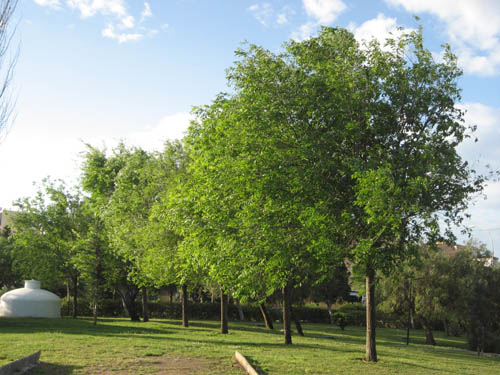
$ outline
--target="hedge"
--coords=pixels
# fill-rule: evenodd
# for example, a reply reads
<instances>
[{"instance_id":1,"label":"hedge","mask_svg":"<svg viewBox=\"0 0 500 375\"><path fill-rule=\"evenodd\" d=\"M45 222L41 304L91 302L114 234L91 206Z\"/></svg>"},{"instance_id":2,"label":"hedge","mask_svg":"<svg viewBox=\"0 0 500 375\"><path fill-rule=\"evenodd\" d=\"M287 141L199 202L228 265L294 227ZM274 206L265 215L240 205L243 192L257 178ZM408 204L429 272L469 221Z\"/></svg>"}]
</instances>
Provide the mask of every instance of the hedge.
<instances>
[{"instance_id":1,"label":"hedge","mask_svg":"<svg viewBox=\"0 0 500 375\"><path fill-rule=\"evenodd\" d=\"M148 303L150 318L181 319L181 306L180 302L153 302ZM220 307L219 303L189 303L189 310L190 319L211 320L220 318ZM298 319L309 322L320 323L329 323L328 311L320 308L302 307L294 307L293 310ZM98 315L105 317L113 317L124 316L124 311L122 303L120 299L105 299L100 301L98 308ZM263 321L261 313L258 306L246 305L242 305L244 316L246 320L255 321ZM88 316L92 315L90 303L84 299L78 299L78 316ZM267 306L268 312L274 321L282 319L282 313L280 307ZM237 306L233 304L228 305L229 320L239 320L239 315ZM63 315L72 315L72 300L68 311L67 300L62 298L62 306L61 310ZM137 311L142 315L142 307L139 302L136 302Z\"/></svg>"}]
</instances>

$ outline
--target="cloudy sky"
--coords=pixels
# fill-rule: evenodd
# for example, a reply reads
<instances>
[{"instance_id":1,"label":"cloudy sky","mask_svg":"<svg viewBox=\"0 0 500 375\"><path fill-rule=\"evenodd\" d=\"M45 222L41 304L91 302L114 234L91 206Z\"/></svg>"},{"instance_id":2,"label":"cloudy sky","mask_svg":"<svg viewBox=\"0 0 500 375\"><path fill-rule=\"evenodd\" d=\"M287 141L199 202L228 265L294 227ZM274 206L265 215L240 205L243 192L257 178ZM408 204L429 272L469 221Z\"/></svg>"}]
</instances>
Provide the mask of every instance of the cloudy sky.
<instances>
[{"instance_id":1,"label":"cloudy sky","mask_svg":"<svg viewBox=\"0 0 500 375\"><path fill-rule=\"evenodd\" d=\"M14 199L34 194L33 184L46 176L74 180L78 175L79 155L86 143L111 147L120 140L152 150L160 148L165 138L180 138L188 123L191 106L208 104L218 92L226 90L225 70L235 60L234 51L245 41L261 45L273 51L279 51L283 42L291 38L301 40L315 34L321 25L349 28L359 39L375 37L381 40L399 25L410 30L418 27L413 15L419 15L427 47L439 56L441 43L450 43L464 71L460 84L463 89L463 100L459 105L468 110L467 121L478 126L479 142L461 146L461 154L480 170L487 164L500 170L500 0L319 0L266 1L246 0L57 0L20 0L14 22L18 27L12 44L21 50L12 87L12 96L16 102L15 121L0 143L1 176L0 207L10 208ZM496 256L500 255L500 183L492 182L486 189L487 201L477 197L470 211L473 216L469 224L474 227L474 236L497 247Z\"/></svg>"}]
</instances>

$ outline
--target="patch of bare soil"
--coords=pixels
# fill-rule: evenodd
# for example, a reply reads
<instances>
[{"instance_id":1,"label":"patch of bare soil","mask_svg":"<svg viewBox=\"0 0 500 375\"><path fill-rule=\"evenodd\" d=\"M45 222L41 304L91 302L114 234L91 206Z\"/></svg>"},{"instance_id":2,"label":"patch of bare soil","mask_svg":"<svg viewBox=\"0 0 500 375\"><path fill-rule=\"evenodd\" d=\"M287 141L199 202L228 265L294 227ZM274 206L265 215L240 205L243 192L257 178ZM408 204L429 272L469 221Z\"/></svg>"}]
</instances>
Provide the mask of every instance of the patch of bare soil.
<instances>
[{"instance_id":1,"label":"patch of bare soil","mask_svg":"<svg viewBox=\"0 0 500 375\"><path fill-rule=\"evenodd\" d=\"M153 358L146 358L134 363L129 363L126 368L115 368L111 369L99 368L90 369L89 374L104 375L132 375L143 374L166 375L209 375L207 374L220 375L246 374L236 362L234 364L226 358L216 359L218 358L199 358L177 357L155 357Z\"/></svg>"},{"instance_id":2,"label":"patch of bare soil","mask_svg":"<svg viewBox=\"0 0 500 375\"><path fill-rule=\"evenodd\" d=\"M242 375L246 372L236 363L227 358L200 358L178 357L146 357L137 361L123 362L118 361L115 365L111 367L107 365L84 367L86 366L80 366L60 365L43 362L38 367L27 372L26 375L74 375L78 374L107 375L206 375Z\"/></svg>"}]
</instances>

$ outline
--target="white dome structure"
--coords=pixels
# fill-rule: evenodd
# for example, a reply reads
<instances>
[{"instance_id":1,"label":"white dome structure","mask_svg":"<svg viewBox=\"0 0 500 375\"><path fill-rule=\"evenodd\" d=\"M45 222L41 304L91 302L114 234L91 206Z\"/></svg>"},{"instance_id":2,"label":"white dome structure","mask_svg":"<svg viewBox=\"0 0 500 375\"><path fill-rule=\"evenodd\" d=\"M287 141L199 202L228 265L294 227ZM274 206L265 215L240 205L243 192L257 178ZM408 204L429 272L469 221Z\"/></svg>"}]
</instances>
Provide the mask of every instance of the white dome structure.
<instances>
[{"instance_id":1,"label":"white dome structure","mask_svg":"<svg viewBox=\"0 0 500 375\"><path fill-rule=\"evenodd\" d=\"M57 318L61 318L61 299L51 292L41 289L41 285L40 281L34 280L25 280L25 287L10 291L2 295L0 299L0 317L32 317Z\"/></svg>"}]
</instances>

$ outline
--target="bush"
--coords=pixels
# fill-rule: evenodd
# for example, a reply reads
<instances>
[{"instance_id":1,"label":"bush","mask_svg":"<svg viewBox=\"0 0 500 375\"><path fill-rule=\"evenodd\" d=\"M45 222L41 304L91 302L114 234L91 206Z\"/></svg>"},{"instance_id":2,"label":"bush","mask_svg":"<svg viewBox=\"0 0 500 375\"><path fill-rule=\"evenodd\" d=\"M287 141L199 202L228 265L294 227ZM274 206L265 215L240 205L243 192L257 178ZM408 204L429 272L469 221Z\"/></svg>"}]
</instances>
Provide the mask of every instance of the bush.
<instances>
[{"instance_id":1,"label":"bush","mask_svg":"<svg viewBox=\"0 0 500 375\"><path fill-rule=\"evenodd\" d=\"M344 313L340 312L336 311L338 312L333 313L333 321L334 321L336 325L340 327L343 332L344 330L347 325L347 315Z\"/></svg>"},{"instance_id":2,"label":"bush","mask_svg":"<svg viewBox=\"0 0 500 375\"><path fill-rule=\"evenodd\" d=\"M340 305L337 309L335 313L343 313L345 321L345 325L364 326L366 323L365 310L365 306L361 303L345 303L347 304Z\"/></svg>"},{"instance_id":3,"label":"bush","mask_svg":"<svg viewBox=\"0 0 500 375\"><path fill-rule=\"evenodd\" d=\"M293 312L298 319L305 322L320 323L326 323L326 324L330 323L330 320L328 312L326 309L313 307L293 307Z\"/></svg>"},{"instance_id":4,"label":"bush","mask_svg":"<svg viewBox=\"0 0 500 375\"><path fill-rule=\"evenodd\" d=\"M478 348L483 350L480 351L490 353L500 353L500 337L499 332L489 332L487 331L483 332L479 329L475 329L477 330L473 330L467 334L468 345L470 350L479 351Z\"/></svg>"}]
</instances>

